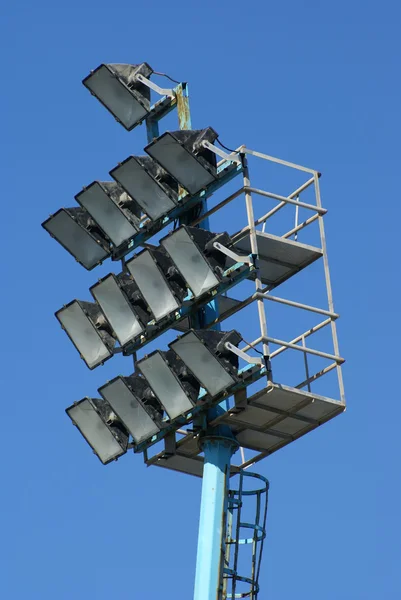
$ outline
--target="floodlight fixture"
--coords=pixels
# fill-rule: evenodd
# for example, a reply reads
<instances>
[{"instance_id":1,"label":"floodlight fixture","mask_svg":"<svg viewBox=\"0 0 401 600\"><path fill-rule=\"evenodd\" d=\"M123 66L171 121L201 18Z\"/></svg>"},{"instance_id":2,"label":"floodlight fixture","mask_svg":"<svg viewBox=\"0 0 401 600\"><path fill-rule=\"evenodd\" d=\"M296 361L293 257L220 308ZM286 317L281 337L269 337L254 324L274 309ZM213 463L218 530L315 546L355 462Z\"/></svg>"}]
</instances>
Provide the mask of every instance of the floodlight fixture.
<instances>
[{"instance_id":1,"label":"floodlight fixture","mask_svg":"<svg viewBox=\"0 0 401 600\"><path fill-rule=\"evenodd\" d=\"M91 294L99 305L116 336L121 346L137 338L143 333L150 318L147 305L139 291L138 287L129 275L122 273L118 275L110 274L101 279L94 285L90 289Z\"/></svg>"},{"instance_id":2,"label":"floodlight fixture","mask_svg":"<svg viewBox=\"0 0 401 600\"><path fill-rule=\"evenodd\" d=\"M135 364L145 378L171 420L175 419L179 416L191 410L196 403L199 395L200 386L197 380L173 351L164 352L157 350Z\"/></svg>"},{"instance_id":3,"label":"floodlight fixture","mask_svg":"<svg viewBox=\"0 0 401 600\"><path fill-rule=\"evenodd\" d=\"M127 268L131 274L142 295L153 314L155 321L158 321L175 311L179 309L183 300L187 294L187 288L185 282L174 264L162 248L149 250L145 249L126 263Z\"/></svg>"},{"instance_id":4,"label":"floodlight fixture","mask_svg":"<svg viewBox=\"0 0 401 600\"><path fill-rule=\"evenodd\" d=\"M76 300L74 300L55 313L56 317L85 362L90 370L95 368L113 356L113 349L116 341L113 335L110 327L98 305L94 303Z\"/></svg>"},{"instance_id":5,"label":"floodlight fixture","mask_svg":"<svg viewBox=\"0 0 401 600\"><path fill-rule=\"evenodd\" d=\"M142 75L146 79L153 73L153 69L146 63L136 64L102 64L93 71L82 82L87 88L129 132L144 120L151 111L150 98L150 87L137 77Z\"/></svg>"},{"instance_id":6,"label":"floodlight fixture","mask_svg":"<svg viewBox=\"0 0 401 600\"><path fill-rule=\"evenodd\" d=\"M141 210L135 201L115 182L106 182L94 181L75 196L76 201L85 209L108 237L114 246L119 247L122 243L131 239L139 230Z\"/></svg>"},{"instance_id":7,"label":"floodlight fixture","mask_svg":"<svg viewBox=\"0 0 401 600\"><path fill-rule=\"evenodd\" d=\"M175 264L191 290L195 298L200 296L216 286L221 281L227 262L227 256L215 248L214 244L219 243L225 246L232 244L230 236L226 233L217 234L204 229L186 226L182 226L161 240L161 244Z\"/></svg>"},{"instance_id":8,"label":"floodlight fixture","mask_svg":"<svg viewBox=\"0 0 401 600\"><path fill-rule=\"evenodd\" d=\"M226 348L226 341L237 347L242 338L235 329L228 332L219 331L191 330L168 345L178 355L188 368L212 397L222 392L233 385L238 381L238 356Z\"/></svg>"},{"instance_id":9,"label":"floodlight fixture","mask_svg":"<svg viewBox=\"0 0 401 600\"><path fill-rule=\"evenodd\" d=\"M110 246L108 241L96 222L91 217L88 211L79 207L73 207L59 210L42 223L42 227L53 237L83 266L88 270L92 269L100 263L111 254Z\"/></svg>"},{"instance_id":10,"label":"floodlight fixture","mask_svg":"<svg viewBox=\"0 0 401 600\"><path fill-rule=\"evenodd\" d=\"M176 181L156 162L152 159L146 156L130 156L116 167L110 171L110 175L120 184L129 195L141 208L144 213L152 220L157 220L165 215L177 206L178 202L178 186Z\"/></svg>"},{"instance_id":11,"label":"floodlight fixture","mask_svg":"<svg viewBox=\"0 0 401 600\"><path fill-rule=\"evenodd\" d=\"M112 410L110 405L104 399L90 398L85 398L66 409L67 414L96 454L103 464L107 464L126 453L128 442L128 433L125 427Z\"/></svg>"},{"instance_id":12,"label":"floodlight fixture","mask_svg":"<svg viewBox=\"0 0 401 600\"><path fill-rule=\"evenodd\" d=\"M124 424L131 435L136 445L149 439L160 431L162 427L162 420L163 410L148 384L146 380L140 374L134 374L127 377L119 376L99 388L99 392L104 399L108 401L114 411Z\"/></svg>"},{"instance_id":13,"label":"floodlight fixture","mask_svg":"<svg viewBox=\"0 0 401 600\"><path fill-rule=\"evenodd\" d=\"M218 137L217 133L210 127L200 130L184 130L164 133L145 147L145 151L178 181L180 185L193 195L206 188L217 179L217 167L216 154L209 149L204 147L203 141L213 144Z\"/></svg>"}]
</instances>

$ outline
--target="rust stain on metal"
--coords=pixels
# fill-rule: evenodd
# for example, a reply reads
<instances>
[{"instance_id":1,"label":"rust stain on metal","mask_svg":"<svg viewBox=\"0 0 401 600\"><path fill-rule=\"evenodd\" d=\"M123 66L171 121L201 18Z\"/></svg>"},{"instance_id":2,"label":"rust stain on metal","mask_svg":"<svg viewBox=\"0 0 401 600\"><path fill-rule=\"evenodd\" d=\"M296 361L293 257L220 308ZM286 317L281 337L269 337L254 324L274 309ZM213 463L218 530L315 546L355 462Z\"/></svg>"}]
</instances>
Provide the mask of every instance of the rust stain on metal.
<instances>
[{"instance_id":1,"label":"rust stain on metal","mask_svg":"<svg viewBox=\"0 0 401 600\"><path fill-rule=\"evenodd\" d=\"M175 91L177 102L177 107L179 123L180 129L190 129L191 127L190 121L189 100L188 96L185 94L183 85L182 84L176 87Z\"/></svg>"}]
</instances>

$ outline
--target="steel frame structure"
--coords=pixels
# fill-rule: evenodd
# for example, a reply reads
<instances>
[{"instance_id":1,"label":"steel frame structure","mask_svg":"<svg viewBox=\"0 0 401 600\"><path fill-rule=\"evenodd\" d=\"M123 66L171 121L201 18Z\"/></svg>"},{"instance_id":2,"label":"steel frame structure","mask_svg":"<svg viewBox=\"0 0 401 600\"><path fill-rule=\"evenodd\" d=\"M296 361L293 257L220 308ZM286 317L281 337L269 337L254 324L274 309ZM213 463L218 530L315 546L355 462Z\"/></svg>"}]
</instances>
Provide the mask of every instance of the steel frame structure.
<instances>
[{"instance_id":1,"label":"steel frame structure","mask_svg":"<svg viewBox=\"0 0 401 600\"><path fill-rule=\"evenodd\" d=\"M227 297L205 327L212 328L247 307L256 304L260 335L238 350L231 348L255 370L254 380L260 382L267 376L267 386L248 399L247 386L239 387L230 400L226 401L226 411L205 423L209 431L214 431L223 425L230 427L240 444L240 464L230 464L232 450L224 449L224 436L220 437L220 451L210 443L202 444L203 428L182 429L172 433L162 452L149 457L149 447L144 450L144 463L209 478L203 479L195 600L204 597L208 600L246 597L254 599L258 598L260 562L266 530L267 494L268 482L256 492L257 506L254 524L241 522L241 505L253 492L243 492L244 477L264 478L246 470L274 452L342 412L345 408L344 386L341 367L344 361L339 352L336 322L339 316L334 308L323 218L328 211L322 206L318 171L297 165L241 146L236 149L242 161L242 187L207 210L191 224L196 225L241 197L245 200L247 225L233 235L239 252L249 251L256 260L252 277L256 291L224 309L224 302L230 304ZM324 280L327 298L327 307L321 307L273 295L271 291L316 260L323 260ZM287 196L251 186L248 161L252 157L302 172L311 176ZM316 324L287 341L269 335L266 302L276 303L323 317ZM275 383L273 378L275 359L289 351L303 353L305 377L293 387ZM279 237L266 233L271 217L287 206L294 207L295 217L293 226ZM339 401L313 394L312 387L315 381L336 370ZM208 521L212 523L218 538L222 523L224 531L220 557L216 556L217 541L204 549L201 537ZM213 547L215 554L212 560L216 572L220 563L219 587L215 587L208 581L201 583L201 578L213 571L199 565L206 551L211 552ZM321 350L306 344L306 340L324 328L330 328L332 350ZM298 240L299 233L307 231L314 222L318 222L320 243L318 249L303 245ZM252 556L248 576L240 574L238 558L246 544L252 544ZM274 200L276 205L261 216L255 216L254 196ZM266 240L283 246L284 259L277 260L266 254L262 247ZM288 268L288 272L275 280L266 281L269 269L262 263L273 259L273 265ZM309 253L309 257L298 264L287 263L285 252L295 248ZM325 367L314 373L310 372L308 359L311 355L329 362ZM228 478L240 475L239 493L229 492L224 472ZM301 198L306 190L313 190L314 203L304 202ZM241 527L253 530L252 538L240 538ZM299 223L299 212L301 208L311 212L311 216ZM261 525L261 492L266 494L265 511ZM255 414L258 420L263 413L269 416L268 420L255 427ZM290 404L282 405L274 399L287 396L291 398ZM227 494L224 508L215 509L221 506L224 488ZM254 452L252 457L245 459L245 447ZM209 475L209 462L214 459L214 468ZM255 350L260 352L264 358L252 356ZM236 516L236 529L233 535L233 522ZM292 237L295 246L287 246ZM264 447L266 439L271 446ZM182 323L176 328L184 330ZM219 491L211 493L212 487ZM220 519L220 528L216 523Z\"/></svg>"},{"instance_id":2,"label":"steel frame structure","mask_svg":"<svg viewBox=\"0 0 401 600\"><path fill-rule=\"evenodd\" d=\"M233 235L234 240L240 241L247 235L252 254L257 256L254 293L238 301L233 301L227 310L221 310L217 316L207 324L205 328L211 328L215 325L234 315L246 307L256 303L260 332L259 336L242 347L243 357L250 362L257 362L263 368L263 360L252 357L249 351L258 350L268 359L268 369L261 370L261 376L267 375L269 381L273 385L272 375L276 358L289 350L304 353L305 378L292 388L296 391L306 389L308 393L317 398L312 389L313 383L330 372L336 369L339 401L337 414L345 409L345 400L343 379L341 366L344 362L339 350L336 322L339 316L334 308L325 234L324 219L327 210L322 206L319 183L320 175L318 171L252 150L241 145L236 151L243 157L243 182L239 189L210 208L200 217L193 221L191 225L197 224L242 196L245 200L248 224ZM319 307L284 298L270 292L281 282L263 285L260 269L261 254L258 246L260 234L266 235L266 230L269 219L288 205L293 206L295 213L295 225L283 234L279 239L284 242L304 231L317 220L319 229L320 247L315 249L317 253L316 258L323 260L324 278L327 297L327 307ZM251 186L248 164L248 157L254 157L311 175L304 183L287 196L257 188ZM307 311L325 318L308 329L296 335L288 341L269 336L265 302L270 302L288 306L300 311ZM198 460L201 467L200 451L194 442L199 436L197 429L186 432L182 429L177 432L176 451L180 457L184 449L189 449L182 455ZM326 327L330 328L333 351L329 352L314 348L306 344L306 339ZM262 216L255 218L253 195L274 200L278 203ZM229 406L228 417L233 416L246 405L246 391L242 390L235 394ZM242 461L231 468L231 472L235 473L256 463L266 457L271 451L262 451L248 460L244 460L241 451ZM156 465L170 468L164 452L151 456L145 448L144 457L147 465ZM317 356L329 362L325 367L314 373L309 373L308 356ZM309 189L313 189L315 203L301 201L302 193ZM230 419L225 415L220 415L210 422L209 426L216 426L222 423L230 423ZM298 223L299 207L311 211L311 216ZM199 475L199 469L193 465L194 472L183 467L177 470ZM310 420L311 429L321 424L325 419ZM290 441L300 436L292 434ZM271 351L271 345L277 347ZM295 268L290 277L296 273ZM282 413L289 415L288 410Z\"/></svg>"},{"instance_id":3,"label":"steel frame structure","mask_svg":"<svg viewBox=\"0 0 401 600\"><path fill-rule=\"evenodd\" d=\"M127 255L139 246L147 247L150 238L176 219L188 225L209 228L209 217L243 197L248 224L231 236L235 248L217 248L233 259L231 284L216 287L208 301L207 319L204 328L219 328L222 322L249 306L256 305L260 335L240 348L225 345L248 365L240 370L238 382L222 394L197 405L189 414L183 414L146 442L129 446L137 453L143 452L145 463L203 477L201 509L195 589L195 600L223 600L242 597L257 598L261 556L266 532L268 480L246 469L345 410L344 390L336 324L338 316L334 309L323 218L327 211L322 205L319 184L320 172L241 146L229 154L209 144L208 148L223 158L216 166L220 179L190 199L183 214L182 206L176 207L167 215L152 223L145 216L141 222L141 229L131 240L112 251L111 260L120 261L124 270ZM323 262L327 307L323 308L270 294L272 290L320 258ZM180 129L191 129L191 123L187 84L180 84L172 90L165 90L148 81L149 88L165 94L151 109L151 116L145 118L148 142L159 135L159 121L176 107ZM252 186L248 161L257 159L303 173L309 178L287 196ZM319 315L325 318L288 341L269 335L266 301ZM275 359L290 350L303 353L305 374L304 379L292 387L273 379ZM141 344L114 350L136 358L136 351L169 328L183 331L198 320L193 310L206 306L203 300L176 315L172 315ZM294 225L279 237L266 231L272 217L288 206L294 207ZM316 381L336 369L339 401L314 394L311 387ZM242 185L227 197L208 208L205 201L228 182L242 175ZM305 339L330 326L332 351L321 350L307 345ZM239 300L220 295L246 278L254 282L254 291ZM319 248L298 242L298 236L316 222L319 228ZM241 574L240 548L247 545L252 547L250 575ZM244 501L253 497L256 501L254 522L244 522L241 515ZM276 206L256 218L255 197L276 201ZM310 374L308 356L316 356L329 362L325 367ZM240 446L241 464L231 465L231 457ZM313 189L314 203L302 201L302 194ZM150 449L163 440L165 449L150 456ZM248 396L249 384L264 382L258 391ZM257 489L245 490L246 480L259 481ZM192 218L187 210L200 204L203 210ZM310 211L311 216L299 223L299 209ZM239 476L238 490L228 488L235 475ZM242 537L243 529L252 531L252 537ZM245 460L244 448L255 453ZM225 407L216 410L217 402L223 402ZM193 429L178 429L190 423ZM181 189L180 200L186 193Z\"/></svg>"}]
</instances>

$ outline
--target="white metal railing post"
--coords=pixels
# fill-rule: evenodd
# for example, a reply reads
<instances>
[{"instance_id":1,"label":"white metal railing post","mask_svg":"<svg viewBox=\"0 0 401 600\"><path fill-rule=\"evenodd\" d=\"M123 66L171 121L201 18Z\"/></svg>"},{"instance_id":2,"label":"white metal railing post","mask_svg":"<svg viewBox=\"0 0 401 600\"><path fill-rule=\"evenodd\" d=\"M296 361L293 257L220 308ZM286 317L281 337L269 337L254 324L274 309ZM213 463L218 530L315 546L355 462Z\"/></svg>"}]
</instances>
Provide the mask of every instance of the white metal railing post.
<instances>
[{"instance_id":1,"label":"white metal railing post","mask_svg":"<svg viewBox=\"0 0 401 600\"><path fill-rule=\"evenodd\" d=\"M250 237L251 252L256 258L256 268L255 287L257 292L261 290L262 286L258 261L258 246L256 233L252 199L251 192L249 191L250 185L248 162L245 154L241 154L243 167L243 179L245 191L245 199ZM267 375L268 379L271 379L270 362L270 356L269 347L267 339L267 323L264 303L263 299L257 299L257 303L260 325L261 336L264 338L263 343L263 354L267 363L266 366L268 368Z\"/></svg>"},{"instance_id":2,"label":"white metal railing post","mask_svg":"<svg viewBox=\"0 0 401 600\"><path fill-rule=\"evenodd\" d=\"M329 268L324 224L322 215L320 214L318 219L323 257L324 269L328 302L329 311L334 313L334 306ZM335 355L339 356L339 345L335 320L331 320L331 327L333 342L333 346ZM338 382L341 399L344 403L345 399L344 386L341 365L337 363L337 372ZM315 184L314 183L315 191L316 203L318 207L322 207L320 192L319 179L320 173L315 172L314 176Z\"/></svg>"}]
</instances>

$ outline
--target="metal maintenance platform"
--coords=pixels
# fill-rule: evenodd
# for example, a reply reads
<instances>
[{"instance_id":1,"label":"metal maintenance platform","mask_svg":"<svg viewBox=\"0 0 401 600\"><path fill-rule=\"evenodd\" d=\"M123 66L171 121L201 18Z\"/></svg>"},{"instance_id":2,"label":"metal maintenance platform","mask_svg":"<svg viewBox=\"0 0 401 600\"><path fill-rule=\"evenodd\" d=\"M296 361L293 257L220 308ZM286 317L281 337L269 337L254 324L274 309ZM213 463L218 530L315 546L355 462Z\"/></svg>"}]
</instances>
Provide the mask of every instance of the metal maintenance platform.
<instances>
[{"instance_id":1,"label":"metal maintenance platform","mask_svg":"<svg viewBox=\"0 0 401 600\"><path fill-rule=\"evenodd\" d=\"M298 439L346 410L341 367L344 360L339 354L336 325L338 314L334 311L323 220L327 211L321 204L319 181L320 174L316 171L242 147L240 151L250 159L261 159L271 167L289 170L310 177L289 195L285 195L252 187L248 172L243 174L243 186L227 198L209 205L208 213L194 220L193 225L241 198L245 201L248 224L235 234L229 232L234 242L233 250L239 255L255 255L259 269L248 276L255 284L255 291L250 295L238 287L233 291L236 298L222 295L215 297L218 317L205 327L212 327L251 305L256 304L256 317L260 324L260 336L240 348L240 359L264 367L254 352L269 356L272 371L259 377L262 388L247 397L247 388L233 394L228 400L229 409L215 420L212 425L221 423L230 427L240 445L240 451L234 456L242 459L230 467L232 476ZM202 477L203 461L196 428L187 430L184 426L175 433L174 443L151 455L152 447L147 448L144 453L144 463ZM269 320L266 304L280 304L292 310L305 311L324 318L303 332L295 331L293 338L287 341L284 334L280 339L269 335ZM303 270L308 278L308 267L319 260L322 265L323 277L316 276L316 269L309 279L302 277L302 290L309 286L312 297L316 293L321 299L321 288L325 289L328 303L326 307L303 304L295 297L291 299L272 295L271 291L294 277L293 291L297 289L298 273ZM305 375L302 381L290 386L280 375L280 383L275 382L275 366L277 357L285 358L290 355L303 359ZM278 234L270 219L285 207L293 208L293 220L285 234ZM337 387L331 379L329 390L337 399L323 395L313 392L316 381L331 372L337 374ZM275 206L259 217L254 214L256 197L275 202ZM324 347L310 347L307 339L327 328L332 336L325 336ZM316 358L327 363L316 372L311 373L311 364ZM184 332L189 328L188 318L175 325L175 329ZM304 193L314 197L314 202L303 202ZM300 219L301 210L308 218ZM316 246L318 236L321 244ZM246 458L245 451L252 456Z\"/></svg>"},{"instance_id":2,"label":"metal maintenance platform","mask_svg":"<svg viewBox=\"0 0 401 600\"><path fill-rule=\"evenodd\" d=\"M262 283L272 289L285 281L324 255L321 250L305 244L282 238L272 234L256 231L258 253L260 272L260 276ZM239 253L247 254L251 253L251 243L250 234L248 233L234 244Z\"/></svg>"},{"instance_id":3,"label":"metal maintenance platform","mask_svg":"<svg viewBox=\"0 0 401 600\"><path fill-rule=\"evenodd\" d=\"M242 448L253 450L260 453L248 462L252 464L269 455L294 441L333 418L345 410L345 403L327 398L305 391L274 383L269 383L265 388L257 392L245 401L241 401L241 406L234 406L224 415L215 420L214 424L222 423L230 426ZM202 477L203 463L196 433L190 432L177 443L176 454L169 456L164 452L158 454L146 463ZM247 464L232 465L231 474L235 474Z\"/></svg>"}]
</instances>

